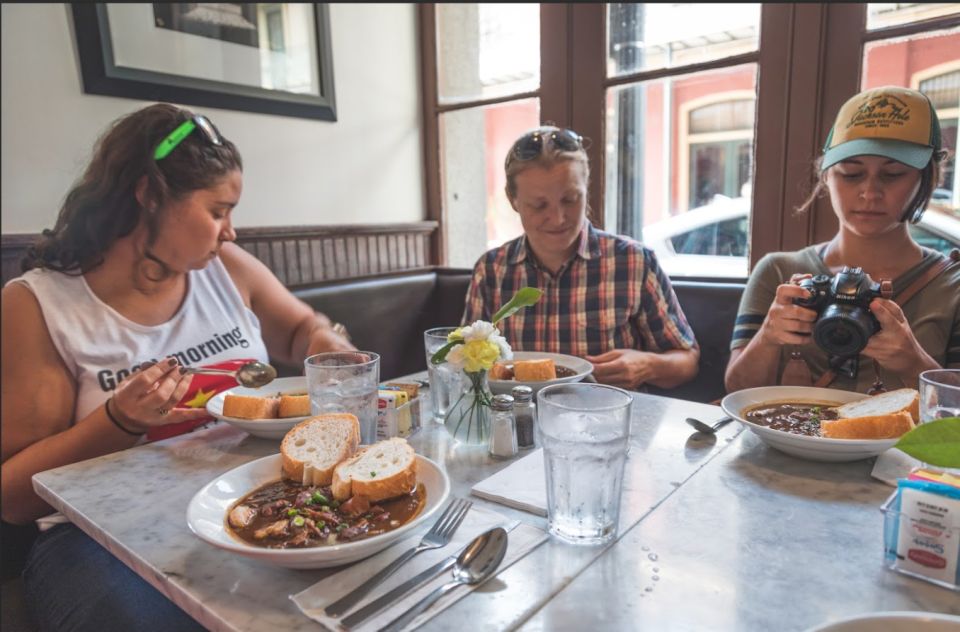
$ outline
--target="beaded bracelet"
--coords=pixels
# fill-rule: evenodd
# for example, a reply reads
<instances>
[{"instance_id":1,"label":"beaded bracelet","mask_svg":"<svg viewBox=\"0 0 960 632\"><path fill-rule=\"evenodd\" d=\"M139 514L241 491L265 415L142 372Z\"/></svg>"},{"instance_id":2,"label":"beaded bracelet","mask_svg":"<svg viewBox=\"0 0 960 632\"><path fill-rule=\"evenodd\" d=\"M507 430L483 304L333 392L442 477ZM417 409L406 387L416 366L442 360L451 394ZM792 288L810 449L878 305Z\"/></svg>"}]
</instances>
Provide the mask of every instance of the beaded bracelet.
<instances>
[{"instance_id":1,"label":"beaded bracelet","mask_svg":"<svg viewBox=\"0 0 960 632\"><path fill-rule=\"evenodd\" d=\"M108 417L113 424L126 433L133 436L142 436L146 432L138 432L132 431L122 425L119 421L113 414L110 409L110 403L114 397L111 396L105 403L104 408Z\"/></svg>"}]
</instances>

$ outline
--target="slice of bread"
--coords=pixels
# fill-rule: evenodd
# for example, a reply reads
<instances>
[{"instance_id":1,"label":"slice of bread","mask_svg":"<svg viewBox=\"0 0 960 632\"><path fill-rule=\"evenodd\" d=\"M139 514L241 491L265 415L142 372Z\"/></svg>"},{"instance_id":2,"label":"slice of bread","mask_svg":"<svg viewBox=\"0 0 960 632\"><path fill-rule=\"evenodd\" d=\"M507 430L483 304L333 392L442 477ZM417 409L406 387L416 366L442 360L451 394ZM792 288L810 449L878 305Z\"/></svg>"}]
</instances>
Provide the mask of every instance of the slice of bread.
<instances>
[{"instance_id":1,"label":"slice of bread","mask_svg":"<svg viewBox=\"0 0 960 632\"><path fill-rule=\"evenodd\" d=\"M416 459L414 450L404 438L395 437L372 445L362 449L352 458L338 465L333 472L332 492L335 498L342 501L356 495L365 496L371 503L413 492L416 486Z\"/></svg>"},{"instance_id":2,"label":"slice of bread","mask_svg":"<svg viewBox=\"0 0 960 632\"><path fill-rule=\"evenodd\" d=\"M904 410L896 413L876 416L867 416L821 421L821 435L826 438L855 439L886 439L897 438L913 428L915 424L910 414Z\"/></svg>"},{"instance_id":3,"label":"slice of bread","mask_svg":"<svg viewBox=\"0 0 960 632\"><path fill-rule=\"evenodd\" d=\"M554 360L548 358L537 360L518 360L514 362L514 380L528 382L544 381L556 379L556 369Z\"/></svg>"},{"instance_id":4,"label":"slice of bread","mask_svg":"<svg viewBox=\"0 0 960 632\"><path fill-rule=\"evenodd\" d=\"M301 417L309 416L311 412L309 396L305 394L303 395L281 395L279 401L278 418Z\"/></svg>"},{"instance_id":5,"label":"slice of bread","mask_svg":"<svg viewBox=\"0 0 960 632\"><path fill-rule=\"evenodd\" d=\"M263 397L228 394L224 398L222 415L242 419L272 419L278 417L279 399L275 397Z\"/></svg>"},{"instance_id":6,"label":"slice of bread","mask_svg":"<svg viewBox=\"0 0 960 632\"><path fill-rule=\"evenodd\" d=\"M821 421L821 436L828 438L867 439L881 439L896 438L914 427L919 420L919 392L915 389L905 388L879 394L836 407L838 419Z\"/></svg>"},{"instance_id":7,"label":"slice of bread","mask_svg":"<svg viewBox=\"0 0 960 632\"><path fill-rule=\"evenodd\" d=\"M835 409L840 418L849 418L890 414L902 411L908 412L915 423L919 423L919 393L916 389L904 388L883 393L839 406Z\"/></svg>"},{"instance_id":8,"label":"slice of bread","mask_svg":"<svg viewBox=\"0 0 960 632\"><path fill-rule=\"evenodd\" d=\"M332 483L334 469L337 464L353 456L356 452L360 442L360 426L356 416L349 413L328 413L309 418L295 425L285 436L281 444L282 470L283 477L307 485L326 486Z\"/></svg>"},{"instance_id":9,"label":"slice of bread","mask_svg":"<svg viewBox=\"0 0 960 632\"><path fill-rule=\"evenodd\" d=\"M496 361L492 366L489 372L489 379L501 381L502 380L512 380L514 376L512 368L508 365Z\"/></svg>"}]
</instances>

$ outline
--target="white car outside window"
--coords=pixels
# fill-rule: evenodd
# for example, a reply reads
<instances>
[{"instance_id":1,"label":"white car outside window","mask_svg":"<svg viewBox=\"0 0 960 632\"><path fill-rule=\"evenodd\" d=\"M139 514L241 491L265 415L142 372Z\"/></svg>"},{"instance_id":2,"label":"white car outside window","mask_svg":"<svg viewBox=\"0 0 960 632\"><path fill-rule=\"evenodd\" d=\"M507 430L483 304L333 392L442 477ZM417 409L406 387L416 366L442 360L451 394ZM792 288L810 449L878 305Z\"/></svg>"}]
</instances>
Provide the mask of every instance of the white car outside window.
<instances>
[{"instance_id":1,"label":"white car outside window","mask_svg":"<svg viewBox=\"0 0 960 632\"><path fill-rule=\"evenodd\" d=\"M719 195L709 204L643 228L642 243L653 250L661 267L671 277L688 277L745 278L747 274L749 198L731 198ZM946 253L955 248L960 248L960 218L932 210L927 210L918 225L909 225L913 238L921 245Z\"/></svg>"}]
</instances>

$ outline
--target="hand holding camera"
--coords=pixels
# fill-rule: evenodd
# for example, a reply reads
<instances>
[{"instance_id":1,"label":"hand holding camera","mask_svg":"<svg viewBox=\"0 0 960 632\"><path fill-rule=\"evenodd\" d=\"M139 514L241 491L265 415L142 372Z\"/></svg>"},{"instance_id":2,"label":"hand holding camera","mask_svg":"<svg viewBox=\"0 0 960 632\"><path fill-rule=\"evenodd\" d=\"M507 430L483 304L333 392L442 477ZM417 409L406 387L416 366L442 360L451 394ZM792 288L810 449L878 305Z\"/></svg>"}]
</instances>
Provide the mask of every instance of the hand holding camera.
<instances>
[{"instance_id":1,"label":"hand holding camera","mask_svg":"<svg viewBox=\"0 0 960 632\"><path fill-rule=\"evenodd\" d=\"M814 310L817 316L812 329L814 340L821 349L833 356L844 358L856 356L866 347L870 338L881 329L879 322L870 309L870 303L875 298L892 298L892 283L887 280L876 282L860 268L845 267L833 277L823 274L801 280L797 284L809 293L808 297L793 299L794 304Z\"/></svg>"}]
</instances>

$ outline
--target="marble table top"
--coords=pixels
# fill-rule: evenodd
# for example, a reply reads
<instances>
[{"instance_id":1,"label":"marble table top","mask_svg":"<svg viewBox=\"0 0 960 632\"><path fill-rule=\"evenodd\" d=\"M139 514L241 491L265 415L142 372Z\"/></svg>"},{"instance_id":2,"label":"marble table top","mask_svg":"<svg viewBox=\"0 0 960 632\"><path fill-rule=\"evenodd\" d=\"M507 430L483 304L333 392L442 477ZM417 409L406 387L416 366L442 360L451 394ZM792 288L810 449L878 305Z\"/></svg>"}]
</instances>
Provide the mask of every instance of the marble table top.
<instances>
[{"instance_id":1,"label":"marble table top","mask_svg":"<svg viewBox=\"0 0 960 632\"><path fill-rule=\"evenodd\" d=\"M893 489L869 477L871 460L848 464L813 463L778 453L735 424L725 425L714 439L692 434L683 418L693 415L707 421L723 416L718 407L637 393L632 413L631 443L617 541L601 547L578 547L551 540L424 625L426 630L446 630L468 621L483 622L482 629L580 630L600 624L603 629L634 629L640 620L654 629L800 630L835 617L879 609L926 610L960 614L960 602L954 592L882 569L882 522L879 506ZM203 430L37 474L33 486L41 496L206 627L215 630L316 630L322 627L300 613L289 597L337 570L294 570L272 567L222 551L193 536L186 524L186 505L201 486L230 469L279 450L279 440L259 439L219 422ZM424 428L409 440L418 452L444 466L452 482L452 494L544 529L546 519L469 495L471 486L513 462L490 459L484 448L455 445L442 425L434 424L425 410Z\"/></svg>"}]
</instances>

